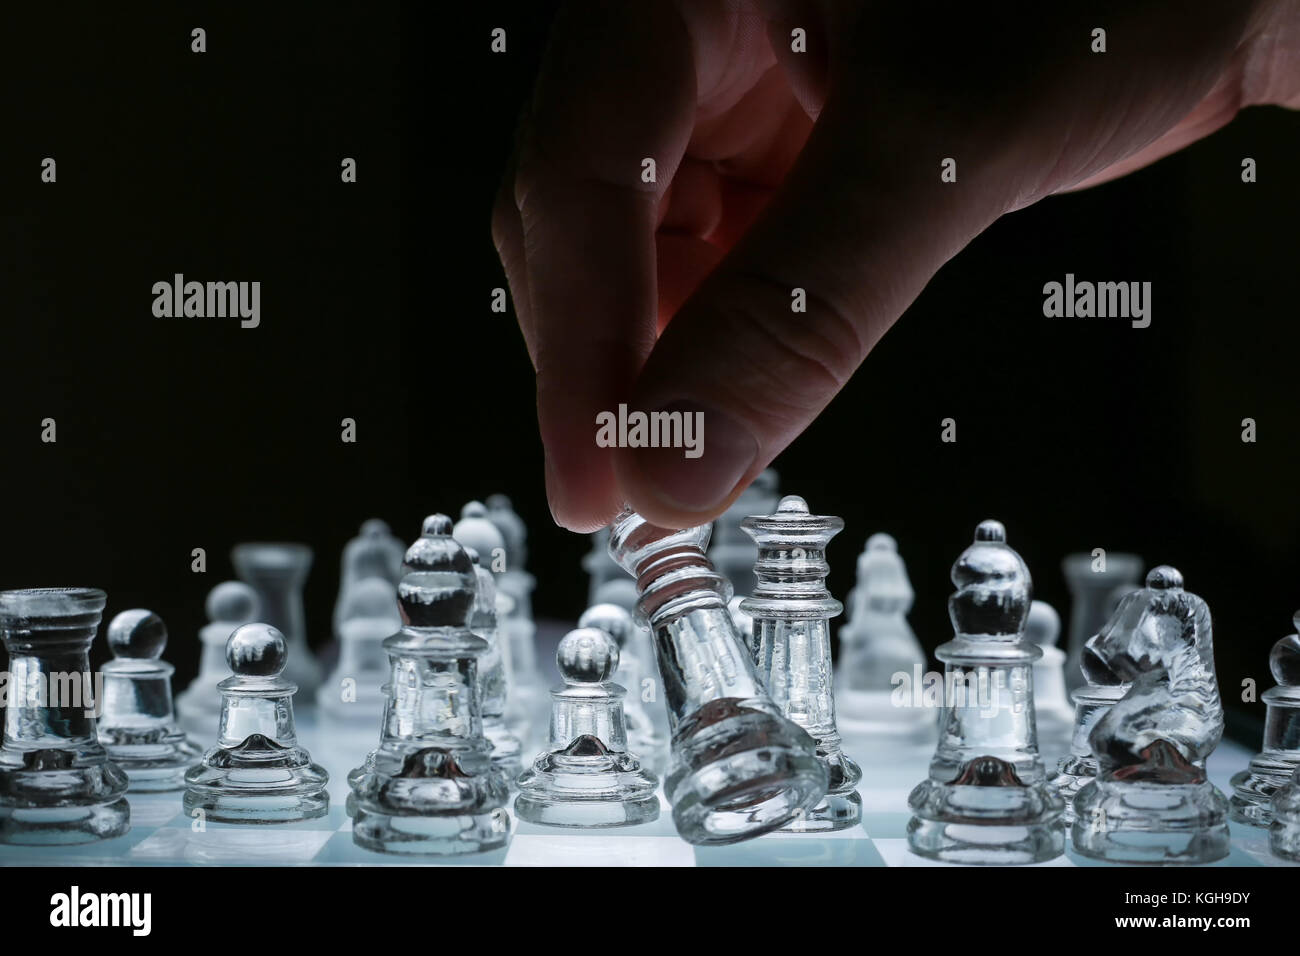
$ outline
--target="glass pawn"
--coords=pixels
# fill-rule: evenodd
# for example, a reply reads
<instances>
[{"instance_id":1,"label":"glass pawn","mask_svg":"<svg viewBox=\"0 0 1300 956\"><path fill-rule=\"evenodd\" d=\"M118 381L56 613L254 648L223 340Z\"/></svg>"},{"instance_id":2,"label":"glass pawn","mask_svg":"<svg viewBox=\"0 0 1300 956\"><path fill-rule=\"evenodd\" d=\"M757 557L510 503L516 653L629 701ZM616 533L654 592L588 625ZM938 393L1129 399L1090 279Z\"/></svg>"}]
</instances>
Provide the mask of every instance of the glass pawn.
<instances>
[{"instance_id":1,"label":"glass pawn","mask_svg":"<svg viewBox=\"0 0 1300 956\"><path fill-rule=\"evenodd\" d=\"M669 742L643 703L643 695L649 694L649 699L657 703L656 680L645 671L650 641L648 630L637 625L632 614L623 607L613 604L599 604L588 609L578 621L578 628L598 628L610 636L618 647L617 668L613 677L615 684L629 691L622 705L628 748L639 757L642 765L654 774L662 773L667 760Z\"/></svg>"},{"instance_id":2,"label":"glass pawn","mask_svg":"<svg viewBox=\"0 0 1300 956\"><path fill-rule=\"evenodd\" d=\"M346 543L341 557L340 584L333 615L335 638L341 640L340 628L352 602L351 590L361 582L373 578L384 580L396 588L401 576L401 565L405 549L403 543L392 533L387 523L380 519L369 519L362 524L358 535Z\"/></svg>"},{"instance_id":3,"label":"glass pawn","mask_svg":"<svg viewBox=\"0 0 1300 956\"><path fill-rule=\"evenodd\" d=\"M505 543L505 567L497 576L498 592L502 599L498 614L507 686L506 724L520 739L528 739L545 724L547 705L546 689L538 669L535 643L536 631L530 598L537 582L527 571L527 528L507 497L497 493L488 497L486 515L500 533ZM488 562L495 574L497 569L489 556Z\"/></svg>"},{"instance_id":4,"label":"glass pawn","mask_svg":"<svg viewBox=\"0 0 1300 956\"><path fill-rule=\"evenodd\" d=\"M671 728L671 757L664 790L672 804L674 824L684 840L694 844L729 844L775 830L820 802L828 785L826 768L816 757L816 743L803 729L785 717L762 688L752 658L736 631L727 609L731 586L704 557L711 526L675 531L655 527L630 509L616 517L610 537L610 554L638 583L640 612L652 630Z\"/></svg>"},{"instance_id":5,"label":"glass pawn","mask_svg":"<svg viewBox=\"0 0 1300 956\"><path fill-rule=\"evenodd\" d=\"M1085 650L1081 661L1084 683L1070 694L1076 707L1069 754L1060 759L1057 766L1058 773L1051 783L1064 800L1062 820L1068 827L1075 820L1074 799L1080 790L1098 774L1098 763L1089 740L1092 729L1113 705L1127 694L1129 687L1097 656Z\"/></svg>"},{"instance_id":6,"label":"glass pawn","mask_svg":"<svg viewBox=\"0 0 1300 956\"><path fill-rule=\"evenodd\" d=\"M758 547L754 566L755 586L752 596L741 601L740 610L751 617L749 644L763 686L786 717L804 729L816 742L816 755L828 772L827 795L820 803L791 820L783 829L798 832L842 830L861 822L863 800L856 790L863 771L843 752L835 715L829 621L840 613L843 605L826 591L825 578L830 569L824 553L830 540L844 527L842 518L812 515L804 498L792 495L782 498L772 515L746 517L740 525Z\"/></svg>"},{"instance_id":7,"label":"glass pawn","mask_svg":"<svg viewBox=\"0 0 1300 956\"><path fill-rule=\"evenodd\" d=\"M955 637L935 652L945 664L945 696L939 741L927 778L912 791L908 801L914 815L908 826L909 845L917 855L952 862L979 864L1022 864L1047 861L1063 853L1062 798L1047 785L1036 743L1032 665L1042 652L1024 639L1031 598L1031 576L1021 557L1007 545L1003 524L988 519L977 526L973 544L960 555L950 573L957 591L948 599Z\"/></svg>"},{"instance_id":8,"label":"glass pawn","mask_svg":"<svg viewBox=\"0 0 1300 956\"><path fill-rule=\"evenodd\" d=\"M205 610L210 622L199 631L201 646L198 675L176 698L176 711L182 726L190 733L204 740L218 734L221 709L220 682L231 675L226 660L226 643L231 634L242 625L254 622L260 614L260 602L255 591L242 581L226 581L213 588L206 597Z\"/></svg>"},{"instance_id":9,"label":"glass pawn","mask_svg":"<svg viewBox=\"0 0 1300 956\"><path fill-rule=\"evenodd\" d=\"M1271 801L1271 822L1269 826L1269 841L1270 851L1279 858L1300 864L1300 768L1286 784L1275 791Z\"/></svg>"},{"instance_id":10,"label":"glass pawn","mask_svg":"<svg viewBox=\"0 0 1300 956\"><path fill-rule=\"evenodd\" d=\"M297 741L292 700L298 686L283 677L289 651L285 638L277 628L261 622L240 626L227 640L226 657L232 675L218 685L223 700L217 744L206 751L199 765L188 770L183 805L189 817L200 811L209 822L260 824L295 822L324 816L328 812L327 773Z\"/></svg>"},{"instance_id":11,"label":"glass pawn","mask_svg":"<svg viewBox=\"0 0 1300 956\"><path fill-rule=\"evenodd\" d=\"M1086 649L1131 687L1096 723L1088 737L1100 771L1076 796L1071 836L1075 851L1085 856L1115 862L1155 864L1209 863L1229 853L1227 799L1206 777L1205 761L1222 737L1224 717L1215 674L1210 612L1202 598L1184 590L1182 574L1170 566L1159 566L1147 575L1145 588L1129 593L1106 626L1086 644Z\"/></svg>"},{"instance_id":12,"label":"glass pawn","mask_svg":"<svg viewBox=\"0 0 1300 956\"><path fill-rule=\"evenodd\" d=\"M490 759L491 746L484 736L479 696L478 660L488 651L486 642L471 631L467 623L479 589L472 559L451 535L452 523L444 514L427 517L420 537L406 552L399 597L403 627L384 641L391 672L379 746L347 777L352 793L348 801L355 844L380 852L417 855L458 855L500 848L509 841L508 783Z\"/></svg>"},{"instance_id":13,"label":"glass pawn","mask_svg":"<svg viewBox=\"0 0 1300 956\"><path fill-rule=\"evenodd\" d=\"M379 719L387 697L383 687L389 676L388 660L381 643L401 626L396 587L385 578L372 576L351 583L336 614L336 630L339 640L339 656L334 670L317 691L317 703L323 717L328 721L355 727L359 725L371 733Z\"/></svg>"},{"instance_id":14,"label":"glass pawn","mask_svg":"<svg viewBox=\"0 0 1300 956\"><path fill-rule=\"evenodd\" d=\"M98 738L89 651L107 599L103 590L82 588L52 588L0 591L0 634L9 655L3 742L0 746L0 843L28 845L75 844L116 837L128 832L130 812L125 797L129 780L110 758Z\"/></svg>"},{"instance_id":15,"label":"glass pawn","mask_svg":"<svg viewBox=\"0 0 1300 956\"><path fill-rule=\"evenodd\" d=\"M322 680L321 668L308 646L302 591L311 568L314 553L307 545L292 543L246 543L234 546L231 555L232 563L239 578L253 587L259 598L262 619L280 632L287 642L288 658L286 677L307 695L312 695Z\"/></svg>"},{"instance_id":16,"label":"glass pawn","mask_svg":"<svg viewBox=\"0 0 1300 956\"><path fill-rule=\"evenodd\" d=\"M160 659L168 638L163 620L148 610L134 609L116 614L107 629L107 640L114 659L103 664L104 700L102 715L98 722L98 736L111 758L127 775L131 792L152 792L184 789L186 772L199 761L201 753L175 721L170 680L175 668Z\"/></svg>"},{"instance_id":17,"label":"glass pawn","mask_svg":"<svg viewBox=\"0 0 1300 956\"><path fill-rule=\"evenodd\" d=\"M1269 664L1276 686L1264 692L1260 697L1267 707L1262 751L1251 760L1249 767L1232 777L1233 794L1230 800L1230 818L1238 822L1265 827L1272 822L1272 796L1281 787L1286 785L1300 766L1300 610L1292 619L1297 632L1278 640L1271 650Z\"/></svg>"},{"instance_id":18,"label":"glass pawn","mask_svg":"<svg viewBox=\"0 0 1300 956\"><path fill-rule=\"evenodd\" d=\"M564 685L553 689L549 747L519 779L519 794L515 803L516 816L529 822L553 826L593 828L632 825L651 821L658 818L657 777L643 768L637 756L628 750L623 704L627 690L612 680L620 659L616 639L599 627L581 627L564 636L557 650L557 663Z\"/></svg>"},{"instance_id":19,"label":"glass pawn","mask_svg":"<svg viewBox=\"0 0 1300 956\"><path fill-rule=\"evenodd\" d=\"M464 506L461 520L453 527L453 537L464 547L474 566L478 589L469 621L471 631L484 640L489 646L478 662L483 733L492 745L492 762L512 785L523 768L522 742L505 723L508 694L505 660L498 620L498 596L494 574L483 562L504 551L504 541L496 527L486 518L486 509L476 501Z\"/></svg>"},{"instance_id":20,"label":"glass pawn","mask_svg":"<svg viewBox=\"0 0 1300 956\"><path fill-rule=\"evenodd\" d=\"M920 688L925 678L926 656L906 618L915 596L894 538L884 532L871 535L857 561L855 586L848 595L848 621L838 630L839 660L836 670L836 694L841 723L856 733L918 744L935 739L934 712L932 708L900 705L894 694L902 674L908 687ZM910 694L901 703L911 704Z\"/></svg>"},{"instance_id":21,"label":"glass pawn","mask_svg":"<svg viewBox=\"0 0 1300 956\"><path fill-rule=\"evenodd\" d=\"M1116 552L1070 554L1063 559L1062 570L1071 598L1071 609L1067 643L1066 677L1067 689L1072 691L1082 684L1081 662L1084 645L1109 619L1116 606L1117 594L1126 594L1137 589L1143 566L1143 560L1138 555Z\"/></svg>"},{"instance_id":22,"label":"glass pawn","mask_svg":"<svg viewBox=\"0 0 1300 956\"><path fill-rule=\"evenodd\" d=\"M1036 727L1039 747L1047 766L1054 766L1070 748L1076 714L1066 690L1065 666L1067 655L1057 644L1061 628L1060 617L1051 605L1035 599L1031 604L1025 635L1027 640L1042 651L1041 657L1033 664L1034 700Z\"/></svg>"}]
</instances>

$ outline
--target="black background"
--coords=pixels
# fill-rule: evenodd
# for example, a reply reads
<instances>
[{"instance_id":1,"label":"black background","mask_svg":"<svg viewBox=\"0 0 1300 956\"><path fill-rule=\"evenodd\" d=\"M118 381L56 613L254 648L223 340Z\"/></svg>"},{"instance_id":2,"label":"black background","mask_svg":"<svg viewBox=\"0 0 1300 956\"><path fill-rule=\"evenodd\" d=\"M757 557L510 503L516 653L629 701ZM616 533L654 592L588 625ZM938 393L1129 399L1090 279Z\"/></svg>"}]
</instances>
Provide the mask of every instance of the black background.
<instances>
[{"instance_id":1,"label":"black background","mask_svg":"<svg viewBox=\"0 0 1300 956\"><path fill-rule=\"evenodd\" d=\"M185 10L79 5L4 15L5 143L0 149L2 364L0 587L95 585L109 592L109 613L144 605L169 622L179 687L195 672L205 593L230 574L228 548L240 540L303 540L317 550L306 598L311 643L326 643L342 545L368 516L383 517L408 541L425 514L505 491L528 523L537 615L571 620L581 612L588 582L578 563L589 541L554 526L546 506L530 364L512 318L489 311L491 289L505 284L488 229L492 197L540 57L553 3L442 5L199 4ZM911 622L928 649L948 639L948 569L981 518L998 517L1034 574L1036 594L1069 616L1060 558L1098 546L1176 565L1212 608L1224 701L1247 726L1263 707L1239 701L1242 678L1268 685L1267 653L1300 605L1295 283L1298 119L1280 109L1251 109L1211 138L1115 184L1049 200L1003 219L942 270L827 411L777 462L783 487L848 523L831 551L833 591L842 597L851 585L855 555L874 530L896 535L917 595ZM1044 319L1041 287L1070 271L1081 279L1153 282L1153 325L1140 331L1121 321ZM153 318L151 285L178 272L197 280L261 280L263 322ZM340 183L342 157L358 160L358 183ZM508 53L490 53L489 31L508 30ZM40 183L40 161L57 159L58 184ZM957 444L939 442L941 419L957 419ZM1258 160L1259 182L1241 183L1242 157ZM343 417L357 419L358 443L339 441ZM207 53L190 52L192 27L207 29ZM44 417L57 419L58 444L40 442ZM1258 443L1240 441L1242 418L1257 419ZM207 574L190 572L194 547L208 550Z\"/></svg>"}]
</instances>

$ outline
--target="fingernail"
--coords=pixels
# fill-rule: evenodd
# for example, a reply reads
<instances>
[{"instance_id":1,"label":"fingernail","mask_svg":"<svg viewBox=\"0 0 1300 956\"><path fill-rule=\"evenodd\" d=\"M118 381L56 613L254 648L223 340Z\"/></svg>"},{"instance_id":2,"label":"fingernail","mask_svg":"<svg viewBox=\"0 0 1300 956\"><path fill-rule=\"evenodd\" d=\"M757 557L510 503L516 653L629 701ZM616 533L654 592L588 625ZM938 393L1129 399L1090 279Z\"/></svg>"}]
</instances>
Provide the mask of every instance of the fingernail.
<instances>
[{"instance_id":1,"label":"fingernail","mask_svg":"<svg viewBox=\"0 0 1300 956\"><path fill-rule=\"evenodd\" d=\"M745 427L724 413L687 401L666 404L659 412L682 413L681 441L673 447L643 448L637 451L637 460L645 477L666 504L685 511L705 511L719 505L733 490L752 465L758 453L758 443Z\"/></svg>"}]
</instances>

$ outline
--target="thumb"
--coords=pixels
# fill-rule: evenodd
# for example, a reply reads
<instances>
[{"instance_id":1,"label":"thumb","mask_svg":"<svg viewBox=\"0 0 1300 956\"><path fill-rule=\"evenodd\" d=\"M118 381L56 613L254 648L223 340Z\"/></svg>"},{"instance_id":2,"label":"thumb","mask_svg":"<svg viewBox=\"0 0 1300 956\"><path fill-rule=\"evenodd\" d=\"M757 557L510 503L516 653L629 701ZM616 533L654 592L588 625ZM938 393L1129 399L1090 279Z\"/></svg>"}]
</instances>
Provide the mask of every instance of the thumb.
<instances>
[{"instance_id":1,"label":"thumb","mask_svg":"<svg viewBox=\"0 0 1300 956\"><path fill-rule=\"evenodd\" d=\"M613 464L623 498L656 525L684 528L714 519L830 402L864 358L942 264L1011 206L991 159L981 171L963 165L960 184L940 181L942 158L972 154L950 133L941 138L919 129L895 130L874 126L868 140L863 117L882 114L879 103L859 102L857 95L831 95L794 169L759 220L690 297L666 327L639 375L629 407L645 411L681 411L702 425L697 457L687 457L682 448L620 448Z\"/></svg>"}]
</instances>

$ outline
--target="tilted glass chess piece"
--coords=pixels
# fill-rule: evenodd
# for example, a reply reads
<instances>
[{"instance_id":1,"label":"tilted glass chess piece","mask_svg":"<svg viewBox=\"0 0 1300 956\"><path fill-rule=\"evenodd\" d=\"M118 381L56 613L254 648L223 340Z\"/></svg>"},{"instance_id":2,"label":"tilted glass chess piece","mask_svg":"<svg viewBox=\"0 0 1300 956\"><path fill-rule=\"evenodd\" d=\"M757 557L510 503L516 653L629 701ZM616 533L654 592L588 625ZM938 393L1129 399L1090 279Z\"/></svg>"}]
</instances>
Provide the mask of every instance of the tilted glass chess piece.
<instances>
[{"instance_id":1,"label":"tilted glass chess piece","mask_svg":"<svg viewBox=\"0 0 1300 956\"><path fill-rule=\"evenodd\" d=\"M1269 826L1269 839L1270 851L1279 858L1300 863L1300 768L1286 784L1274 792L1271 802L1271 822Z\"/></svg>"},{"instance_id":2,"label":"tilted glass chess piece","mask_svg":"<svg viewBox=\"0 0 1300 956\"><path fill-rule=\"evenodd\" d=\"M313 552L308 546L294 543L247 543L234 546L231 555L232 563L239 578L254 588L259 598L262 619L279 631L287 642L289 662L285 677L306 694L313 694L322 680L321 669L308 645L302 592L312 564Z\"/></svg>"},{"instance_id":3,"label":"tilted glass chess piece","mask_svg":"<svg viewBox=\"0 0 1300 956\"><path fill-rule=\"evenodd\" d=\"M643 769L636 754L628 751L623 705L626 689L611 680L620 659L615 639L600 627L581 627L564 636L557 650L557 663L564 685L553 689L549 747L519 779L519 795L515 803L516 815L529 822L554 826L595 828L631 825L652 821L658 817L657 777Z\"/></svg>"},{"instance_id":4,"label":"tilted glass chess piece","mask_svg":"<svg viewBox=\"0 0 1300 956\"><path fill-rule=\"evenodd\" d=\"M709 525L678 531L657 528L627 509L612 524L610 555L638 581L639 611L652 629L672 733L670 764L664 790L672 804L674 824L682 838L693 844L729 844L779 828L823 799L827 783L826 767L817 759L815 742L801 727L784 717L762 688L752 658L736 631L726 606L731 586L704 557L710 530Z\"/></svg>"},{"instance_id":5,"label":"tilted glass chess piece","mask_svg":"<svg viewBox=\"0 0 1300 956\"><path fill-rule=\"evenodd\" d=\"M546 690L537 666L535 641L536 629L533 619L531 596L537 582L527 570L526 526L504 494L488 496L486 515L501 534L505 545L505 568L496 576L502 606L497 613L506 669L507 691L506 724L517 737L528 738L532 730L544 725L547 702ZM489 559L485 559L495 574L497 569Z\"/></svg>"},{"instance_id":6,"label":"tilted glass chess piece","mask_svg":"<svg viewBox=\"0 0 1300 956\"><path fill-rule=\"evenodd\" d=\"M751 515L767 515L777 508L779 477L775 469L769 468L762 471L715 522L707 557L714 567L729 580L734 595L749 596L755 587L754 563L757 558L757 551L752 539L742 530L743 519Z\"/></svg>"},{"instance_id":7,"label":"tilted glass chess piece","mask_svg":"<svg viewBox=\"0 0 1300 956\"><path fill-rule=\"evenodd\" d=\"M240 626L254 622L260 614L260 602L255 591L242 581L228 581L217 585L208 594L205 607L209 622L199 632L201 647L198 674L186 689L176 697L176 711L182 725L190 732L208 738L218 734L221 708L220 682L230 676L226 660L226 643L231 634Z\"/></svg>"},{"instance_id":8,"label":"tilted glass chess piece","mask_svg":"<svg viewBox=\"0 0 1300 956\"><path fill-rule=\"evenodd\" d=\"M479 590L470 555L451 537L452 523L444 514L426 517L421 537L407 550L399 596L403 627L383 642L392 667L379 746L348 777L354 842L365 848L388 853L438 855L473 853L505 846L510 834L507 781L490 759L491 746L483 735L479 696L478 660L487 650L486 642L469 629L467 622Z\"/></svg>"},{"instance_id":9,"label":"tilted glass chess piece","mask_svg":"<svg viewBox=\"0 0 1300 956\"><path fill-rule=\"evenodd\" d=\"M492 745L492 762L512 784L523 768L522 742L505 723L508 691L505 662L499 625L495 576L483 562L492 560L493 554L504 550L504 542L498 530L486 517L486 509L476 501L464 506L461 520L453 527L453 537L464 547L474 566L478 589L469 621L471 631L484 640L489 647L477 662L480 684L480 703L484 735Z\"/></svg>"},{"instance_id":10,"label":"tilted glass chess piece","mask_svg":"<svg viewBox=\"0 0 1300 956\"><path fill-rule=\"evenodd\" d=\"M653 773L661 773L667 761L668 742L643 704L641 695L648 689L655 688L654 678L646 673L644 668L645 654L641 646L649 651L649 632L635 622L633 615L623 607L612 604L599 604L588 609L578 621L578 628L597 628L611 636L618 649L617 668L613 676L614 682L628 691L622 705L628 748L639 757L642 765ZM656 693L652 698L659 707Z\"/></svg>"},{"instance_id":11,"label":"tilted glass chess piece","mask_svg":"<svg viewBox=\"0 0 1300 956\"><path fill-rule=\"evenodd\" d=\"M1081 663L1085 682L1071 694L1076 707L1069 754L1060 759L1057 766L1058 773L1051 783L1065 802L1062 820L1068 826L1074 822L1074 799L1078 792L1098 774L1098 762L1093 753L1090 738L1092 729L1105 713L1128 692L1129 688L1101 659L1085 648Z\"/></svg>"},{"instance_id":12,"label":"tilted glass chess piece","mask_svg":"<svg viewBox=\"0 0 1300 956\"><path fill-rule=\"evenodd\" d=\"M755 541L758 556L753 568L756 581L752 596L741 601L740 610L752 618L749 643L763 687L785 716L803 728L817 743L817 756L828 773L827 795L820 803L794 818L783 829L800 832L847 829L861 822L862 798L855 790L863 775L858 765L843 752L835 717L829 621L843 609L826 589L825 578L830 569L824 553L829 542L844 526L839 517L812 515L804 498L792 495L782 498L773 514L745 517L740 526Z\"/></svg>"},{"instance_id":13,"label":"tilted glass chess piece","mask_svg":"<svg viewBox=\"0 0 1300 956\"><path fill-rule=\"evenodd\" d=\"M1297 631L1275 642L1270 654L1270 670L1277 685L1260 695L1267 708L1262 751L1251 760L1249 767L1232 777L1234 793L1230 800L1231 820L1255 826L1269 826L1272 818L1272 795L1281 787L1287 784L1300 764L1300 610L1292 619Z\"/></svg>"},{"instance_id":14,"label":"tilted glass chess piece","mask_svg":"<svg viewBox=\"0 0 1300 956\"><path fill-rule=\"evenodd\" d=\"M1145 588L1129 593L1109 622L1085 646L1108 668L1132 686L1095 724L1090 734L1091 749L1098 759L1099 774L1077 793L1071 836L1077 853L1118 863L1208 863L1228 855L1227 799L1206 777L1205 761L1220 740L1225 722L1215 674L1210 612L1203 599L1183 589L1182 575L1170 566L1158 566L1147 575Z\"/></svg>"},{"instance_id":15,"label":"tilted glass chess piece","mask_svg":"<svg viewBox=\"0 0 1300 956\"><path fill-rule=\"evenodd\" d=\"M1032 665L1042 651L1025 640L1024 631L1031 601L1031 576L1021 557L1006 544L1006 531L999 521L985 520L977 527L974 542L955 562L951 575L956 591L948 600L955 637L935 652L945 664L945 697L939 742L927 778L912 791L908 802L915 815L908 826L909 846L919 855L951 862L982 864L1017 864L1047 861L1063 853L1062 800L1046 783L1035 735Z\"/></svg>"},{"instance_id":16,"label":"tilted glass chess piece","mask_svg":"<svg viewBox=\"0 0 1300 956\"><path fill-rule=\"evenodd\" d=\"M335 625L339 640L339 657L334 670L318 689L317 702L326 720L363 725L370 733L379 719L387 698L383 685L389 677L388 659L381 643L401 626L396 587L385 578L372 576L354 582L347 587L344 602L338 610Z\"/></svg>"},{"instance_id":17,"label":"tilted glass chess piece","mask_svg":"<svg viewBox=\"0 0 1300 956\"><path fill-rule=\"evenodd\" d=\"M127 774L131 792L178 790L185 786L185 772L199 761L201 753L174 720L171 683L174 666L159 659L168 641L165 625L159 616L141 608L121 612L111 620L106 637L114 659L103 664L104 704L97 734L112 760Z\"/></svg>"},{"instance_id":18,"label":"tilted glass chess piece","mask_svg":"<svg viewBox=\"0 0 1300 956\"><path fill-rule=\"evenodd\" d=\"M1081 660L1084 645L1107 622L1115 608L1117 592L1127 593L1137 589L1143 566L1142 558L1133 554L1103 551L1099 549L1091 553L1070 554L1063 559L1062 569L1072 601L1067 642L1066 679L1068 690L1075 690L1082 682Z\"/></svg>"},{"instance_id":19,"label":"tilted glass chess piece","mask_svg":"<svg viewBox=\"0 0 1300 956\"><path fill-rule=\"evenodd\" d=\"M843 726L871 736L918 742L935 739L933 708L912 706L912 694L901 695L903 707L894 695L899 688L921 687L925 677L926 655L906 619L915 595L893 536L879 532L870 537L856 564L856 585L848 595L849 619L838 631L840 655L836 673L837 706Z\"/></svg>"},{"instance_id":20,"label":"tilted glass chess piece","mask_svg":"<svg viewBox=\"0 0 1300 956\"><path fill-rule=\"evenodd\" d=\"M334 625L335 637L341 639L341 624L353 601L350 592L359 583L370 578L378 578L387 581L395 589L401 577L401 568L405 547L401 541L391 533L390 527L382 519L369 519L362 524L358 536L348 541L343 550L341 561L340 584L334 612Z\"/></svg>"},{"instance_id":21,"label":"tilted glass chess piece","mask_svg":"<svg viewBox=\"0 0 1300 956\"><path fill-rule=\"evenodd\" d=\"M201 811L206 821L250 824L295 822L323 816L328 812L327 774L297 742L292 699L298 687L282 676L287 667L288 644L278 629L263 622L240 626L227 640L226 655L232 676L221 682L222 708L217 744L205 752L201 763L187 772L183 807L190 817Z\"/></svg>"},{"instance_id":22,"label":"tilted glass chess piece","mask_svg":"<svg viewBox=\"0 0 1300 956\"><path fill-rule=\"evenodd\" d=\"M9 655L3 742L0 746L0 843L32 845L81 843L120 836L128 831L130 813L125 796L128 778L109 758L97 735L95 698L88 653L107 601L104 591L86 588L52 588L0 591L0 634Z\"/></svg>"},{"instance_id":23,"label":"tilted glass chess piece","mask_svg":"<svg viewBox=\"0 0 1300 956\"><path fill-rule=\"evenodd\" d=\"M1075 718L1075 712L1066 690L1065 671L1066 653L1057 646L1061 625L1060 617L1052 606L1042 601L1034 600L1031 605L1025 633L1026 640L1040 648L1042 655L1033 665L1034 698L1036 729L1040 751L1050 768L1070 749Z\"/></svg>"}]
</instances>

